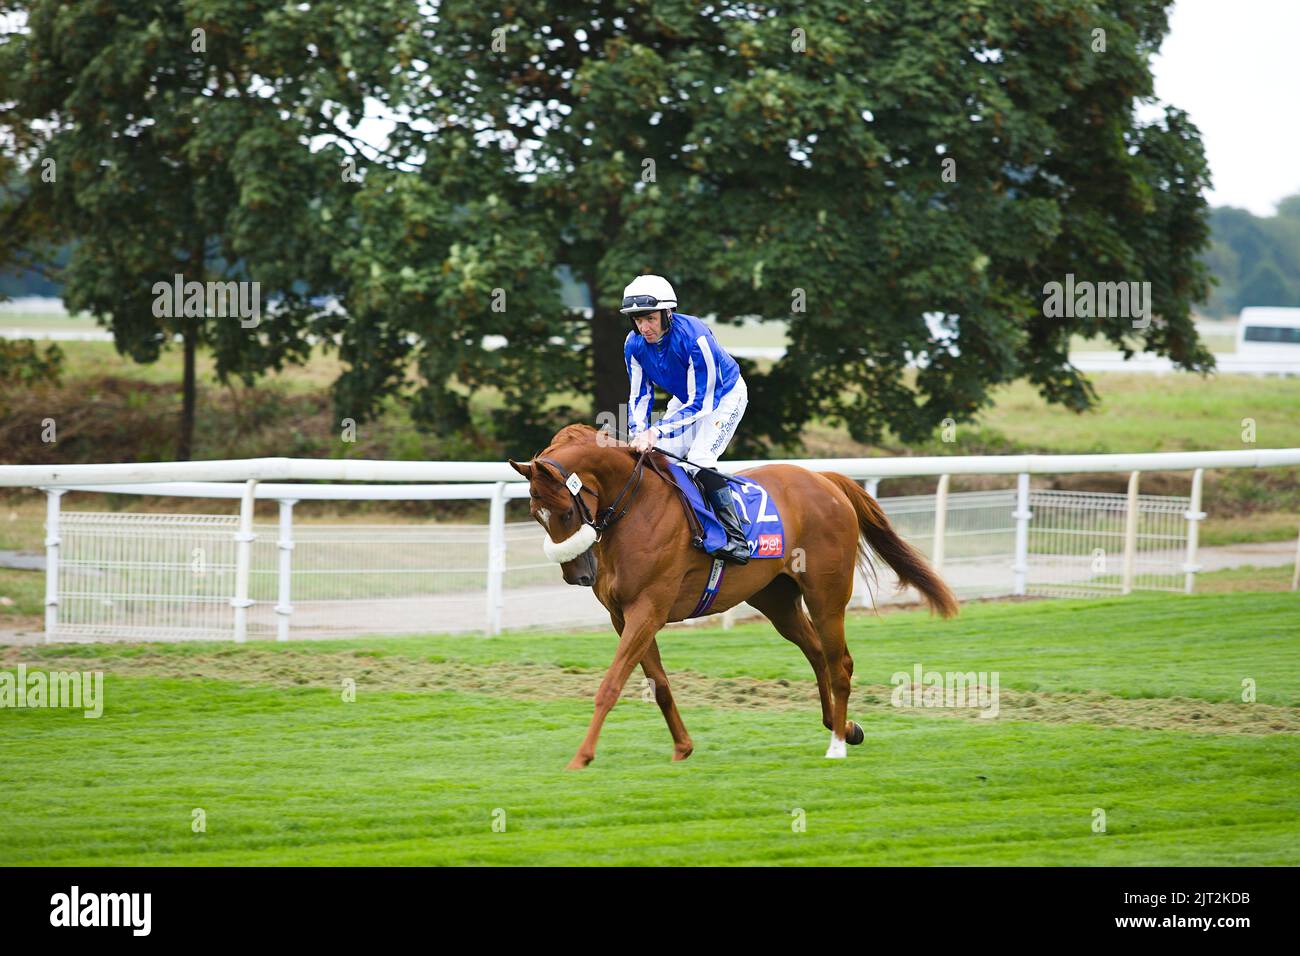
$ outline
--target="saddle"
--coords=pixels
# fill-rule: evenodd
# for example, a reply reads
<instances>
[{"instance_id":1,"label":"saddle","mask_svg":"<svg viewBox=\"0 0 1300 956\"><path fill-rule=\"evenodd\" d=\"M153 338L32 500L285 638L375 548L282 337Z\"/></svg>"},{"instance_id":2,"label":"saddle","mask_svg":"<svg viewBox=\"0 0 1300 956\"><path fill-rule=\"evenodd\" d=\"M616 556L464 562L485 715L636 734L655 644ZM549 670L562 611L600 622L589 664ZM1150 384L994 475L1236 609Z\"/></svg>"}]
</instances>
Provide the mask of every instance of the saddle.
<instances>
[{"instance_id":1,"label":"saddle","mask_svg":"<svg viewBox=\"0 0 1300 956\"><path fill-rule=\"evenodd\" d=\"M691 545L699 550L705 551L705 531L686 493L674 478L664 457L656 452L646 456L646 461L650 468L664 480L675 493L683 509L691 534ZM707 496L703 487L695 476L691 476L692 483L700 490L702 499L707 503ZM734 476L724 475L729 480L734 480Z\"/></svg>"},{"instance_id":2,"label":"saddle","mask_svg":"<svg viewBox=\"0 0 1300 956\"><path fill-rule=\"evenodd\" d=\"M750 541L750 559L779 558L785 555L783 522L775 503L761 484L751 478L727 474L711 469L726 480L735 501L736 514L742 531ZM672 482L686 513L694 548L712 556L727 543L728 532L716 514L699 482L678 466L655 462L655 471Z\"/></svg>"}]
</instances>

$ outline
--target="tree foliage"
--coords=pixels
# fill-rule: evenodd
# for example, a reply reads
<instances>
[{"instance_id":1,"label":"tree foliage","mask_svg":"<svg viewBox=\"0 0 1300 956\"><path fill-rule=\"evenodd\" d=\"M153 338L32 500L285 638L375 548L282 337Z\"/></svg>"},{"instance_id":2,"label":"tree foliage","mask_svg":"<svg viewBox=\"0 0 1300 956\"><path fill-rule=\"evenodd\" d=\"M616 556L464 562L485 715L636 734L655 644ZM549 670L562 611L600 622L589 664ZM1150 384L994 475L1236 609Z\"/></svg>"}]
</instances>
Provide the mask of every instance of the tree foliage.
<instances>
[{"instance_id":1,"label":"tree foliage","mask_svg":"<svg viewBox=\"0 0 1300 956\"><path fill-rule=\"evenodd\" d=\"M335 125L340 113L362 114L364 100L386 79L386 47L401 24L402 3L369 4L365 11L346 3L285 4L228 0L76 0L5 4L6 13L20 13L23 29L9 33L0 47L0 102L6 103L5 126L26 174L26 187L7 198L7 212L26 246L76 238L60 275L67 309L89 312L109 327L119 352L150 363L176 335L186 340L186 387L180 453L185 458L193 419L193 353L200 346L211 349L221 381L235 374L246 380L308 354L308 330L321 311L311 298L332 291L331 248L320 232L319 210L340 186L343 132ZM273 315L253 328L231 317L156 315L154 285L178 275L195 282L230 280L258 283L263 304L274 303Z\"/></svg>"},{"instance_id":2,"label":"tree foliage","mask_svg":"<svg viewBox=\"0 0 1300 956\"><path fill-rule=\"evenodd\" d=\"M658 272L674 281L683 311L731 322L749 316L790 322L790 349L769 369L746 363L750 408L733 454L796 446L801 429L817 415L844 421L858 440L924 438L942 419L970 420L998 384L1027 376L1049 400L1084 410L1096 397L1067 359L1071 335L1104 335L1123 349L1149 349L1191 369L1212 364L1190 321L1190 306L1207 295L1206 167L1198 131L1176 107L1144 126L1134 106L1152 95L1150 61L1168 30L1166 0L825 0L796 6L762 3L440 2L417 16L395 1L371 5L99 1L33 6L34 37L6 56L27 118L68 116L71 128L47 146L86 178L60 196L59 221L101 236L70 270L73 306L140 319L123 290L188 250L198 222L226 261L263 278L306 313L306 294L336 294L341 310L311 321L346 361L334 394L340 413L363 420L388 396L403 396L426 428L465 430L472 393L492 387L505 402L495 430L528 450L560 420L614 409L627 398L618 297L635 273ZM1154 321L1138 330L1128 315L1052 319L1044 311L1045 286L1071 275L1088 282L1151 282ZM392 123L381 152L362 153L359 182L338 185L339 106L358 117L367 96ZM255 339L208 338L229 371L262 367L299 349L303 323L290 318ZM592 318L564 306L555 269L562 264L592 291ZM216 52L198 63L179 42L193 23L208 24ZM145 358L157 326L147 320L124 339ZM591 405L572 409L556 395L588 394Z\"/></svg>"},{"instance_id":3,"label":"tree foliage","mask_svg":"<svg viewBox=\"0 0 1300 956\"><path fill-rule=\"evenodd\" d=\"M1213 241L1206 260L1218 282L1206 311L1215 315L1232 315L1249 306L1300 307L1300 193L1283 200L1272 217L1258 217L1245 210L1231 207L1216 207L1210 217Z\"/></svg>"},{"instance_id":4,"label":"tree foliage","mask_svg":"<svg viewBox=\"0 0 1300 956\"><path fill-rule=\"evenodd\" d=\"M433 374L455 370L474 383L528 382L509 402L516 408L576 380L565 356L570 345L587 343L596 410L611 410L626 397L620 345L627 328L614 311L623 285L639 272L658 271L676 283L683 312L789 320L792 347L771 370L746 369L752 397L743 436L788 444L816 414L842 418L857 439L877 439L886 426L908 439L920 438L945 417L967 419L988 401L989 387L1027 375L1050 400L1085 409L1095 396L1066 359L1072 334L1105 335L1122 348L1150 349L1193 369L1213 363L1191 325L1189 307L1207 293L1204 157L1196 128L1175 108L1151 126L1134 120L1135 102L1153 94L1149 60L1168 29L1164 2L910 0L906 3L718 4L511 3L503 8L445 1L408 43L417 69L405 98L413 119L394 134L404 154L424 153L418 215L369 220L408 235L414 222L453 224L421 249L419 293L440 302L437 350L450 340L456 355L426 362ZM1130 315L1064 320L1043 315L1044 285L1068 274L1091 281L1151 282L1155 321L1136 331ZM591 325L557 316L544 263L563 262L591 285L596 309ZM505 334L512 344L485 363L461 352L485 334ZM375 319L385 336L430 328L389 307ZM957 349L937 342L926 313L941 315ZM507 290L509 310L491 314L485 297L492 288ZM913 384L904 376L908 358L925 357ZM451 409L431 379L431 410ZM944 180L944 159L955 160L955 180ZM390 272L410 255L394 249Z\"/></svg>"}]
</instances>

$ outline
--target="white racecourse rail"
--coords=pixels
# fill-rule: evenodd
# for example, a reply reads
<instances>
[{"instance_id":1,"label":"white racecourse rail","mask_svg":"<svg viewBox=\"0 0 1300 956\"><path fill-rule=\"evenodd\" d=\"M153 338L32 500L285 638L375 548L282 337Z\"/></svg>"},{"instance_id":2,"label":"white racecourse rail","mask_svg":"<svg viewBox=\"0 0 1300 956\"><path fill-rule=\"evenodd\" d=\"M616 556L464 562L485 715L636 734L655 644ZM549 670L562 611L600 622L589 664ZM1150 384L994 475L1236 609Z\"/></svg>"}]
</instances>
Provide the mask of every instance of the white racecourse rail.
<instances>
[{"instance_id":1,"label":"white racecourse rail","mask_svg":"<svg viewBox=\"0 0 1300 956\"><path fill-rule=\"evenodd\" d=\"M46 639L200 639L303 635L483 630L492 635L506 627L594 625L608 619L589 591L564 585L540 552L541 529L533 522L506 523L506 500L527 497L527 486L505 463L268 459L230 461L52 466L0 466L0 486L38 487L47 492ZM961 595L1128 593L1135 589L1193 589L1203 469L1300 465L1300 449L1109 455L1009 456L797 460L789 463L847 474L875 493L882 478L937 476L936 494L880 499L902 535L921 548ZM488 524L294 525L293 504L305 500L487 500ZM60 499L74 491L239 499L239 515L64 512ZM1030 475L1129 472L1127 495L1031 490ZM1141 471L1192 471L1188 498L1139 495ZM949 475L1016 475L1014 489L949 494ZM260 526L254 515L256 500L278 501L279 523ZM293 481L400 482L388 485L288 484ZM735 472L769 462L733 461L722 467ZM875 598L860 585L857 600L865 605Z\"/></svg>"}]
</instances>

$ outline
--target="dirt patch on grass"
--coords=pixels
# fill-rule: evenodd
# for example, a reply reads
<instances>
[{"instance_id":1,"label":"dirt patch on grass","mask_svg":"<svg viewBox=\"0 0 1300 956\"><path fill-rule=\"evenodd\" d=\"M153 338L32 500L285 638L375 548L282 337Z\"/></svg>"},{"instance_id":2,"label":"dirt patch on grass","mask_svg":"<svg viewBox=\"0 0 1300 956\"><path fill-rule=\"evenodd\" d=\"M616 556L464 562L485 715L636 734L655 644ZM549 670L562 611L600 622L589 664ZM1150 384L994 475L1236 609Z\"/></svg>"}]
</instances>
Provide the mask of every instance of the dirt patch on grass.
<instances>
[{"instance_id":1,"label":"dirt patch on grass","mask_svg":"<svg viewBox=\"0 0 1300 956\"><path fill-rule=\"evenodd\" d=\"M890 685L854 686L850 710L883 709L925 716L952 717L991 723L997 720L1031 721L1054 724L1084 723L1102 726L1238 734L1300 733L1300 708L1257 703L1217 702L1185 697L1151 698L1124 698L1097 692L1029 692L999 687L996 710L986 707L917 707L895 708L891 703L894 687ZM968 690L967 700L978 699L974 688ZM916 688L915 700L921 700L921 688Z\"/></svg>"},{"instance_id":2,"label":"dirt patch on grass","mask_svg":"<svg viewBox=\"0 0 1300 956\"><path fill-rule=\"evenodd\" d=\"M365 651L326 653L234 648L201 655L148 651L104 658L48 647L34 654L32 648L7 647L0 650L0 666L12 670L21 660L32 670L101 670L110 675L229 681L245 685L291 687L323 687L341 691L345 680L355 681L356 691L423 692L446 690L527 699L592 699L604 674L599 670L537 662L479 663L373 655ZM856 684L850 703L851 716L888 713L987 722L1007 720L1233 734L1300 733L1300 707L1209 701L1182 697L1130 699L1099 693L1031 692L999 688L996 717L980 716L989 710L986 690L984 707L895 707L893 685ZM746 677L719 678L682 670L669 675L673 695L682 709L700 706L753 710L801 710L819 718L820 706L814 681L764 680ZM624 690L622 700L653 703L653 690L638 669ZM972 688L966 700L978 700L977 689ZM913 698L921 701L920 687Z\"/></svg>"}]
</instances>

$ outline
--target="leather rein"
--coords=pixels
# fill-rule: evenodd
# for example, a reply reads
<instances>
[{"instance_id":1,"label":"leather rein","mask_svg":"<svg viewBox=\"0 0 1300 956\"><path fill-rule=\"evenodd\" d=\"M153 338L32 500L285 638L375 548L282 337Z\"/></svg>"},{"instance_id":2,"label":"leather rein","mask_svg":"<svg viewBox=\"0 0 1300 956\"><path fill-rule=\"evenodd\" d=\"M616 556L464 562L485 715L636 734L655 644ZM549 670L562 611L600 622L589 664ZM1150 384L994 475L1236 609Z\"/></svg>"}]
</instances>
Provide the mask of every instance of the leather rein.
<instances>
[{"instance_id":1,"label":"leather rein","mask_svg":"<svg viewBox=\"0 0 1300 956\"><path fill-rule=\"evenodd\" d=\"M572 473L560 463L552 458L544 456L538 457L537 461L545 462L558 470L564 478L564 484L576 502L583 523L592 527L596 533L598 542L603 533L626 514L639 488L644 469L644 464L647 451L643 451L623 488L610 506L600 510L594 517L581 493L585 491L591 494L599 505L599 494L584 484L576 473ZM627 502L620 511L616 511L626 495Z\"/></svg>"},{"instance_id":2,"label":"leather rein","mask_svg":"<svg viewBox=\"0 0 1300 956\"><path fill-rule=\"evenodd\" d=\"M596 533L598 542L603 533L611 527L626 514L639 489L646 462L650 461L651 469L668 483L681 500L690 526L694 528L696 533L702 535L702 531L684 493L671 476L664 473L659 462L652 457L647 459L653 449L646 449L640 453L634 468L623 488L610 506L599 510L594 517L581 493L585 491L592 495L599 505L599 494L584 484L576 473L572 473L559 462L547 456L539 456L535 460L547 463L558 470L563 477L565 486L575 500L583 523L592 527ZM618 510L626 495L628 501Z\"/></svg>"}]
</instances>

